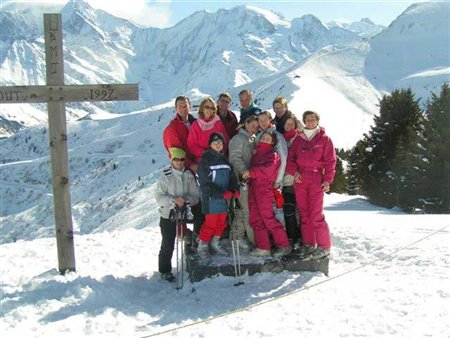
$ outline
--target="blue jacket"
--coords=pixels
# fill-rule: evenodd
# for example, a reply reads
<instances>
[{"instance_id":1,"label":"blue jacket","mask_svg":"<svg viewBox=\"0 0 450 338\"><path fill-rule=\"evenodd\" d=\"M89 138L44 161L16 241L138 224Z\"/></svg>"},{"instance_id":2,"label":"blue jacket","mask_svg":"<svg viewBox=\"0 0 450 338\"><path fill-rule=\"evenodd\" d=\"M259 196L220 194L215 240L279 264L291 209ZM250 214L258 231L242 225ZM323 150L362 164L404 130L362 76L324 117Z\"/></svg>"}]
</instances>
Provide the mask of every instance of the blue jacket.
<instances>
[{"instance_id":1,"label":"blue jacket","mask_svg":"<svg viewBox=\"0 0 450 338\"><path fill-rule=\"evenodd\" d=\"M231 165L223 153L218 153L211 149L207 149L202 155L197 172L197 175L200 186L202 209L203 214L213 214L224 213L228 211L228 208L223 196L225 191L234 191L238 190L238 186L237 179Z\"/></svg>"},{"instance_id":2,"label":"blue jacket","mask_svg":"<svg viewBox=\"0 0 450 338\"><path fill-rule=\"evenodd\" d=\"M245 110L241 109L240 112L240 117L239 124L241 125L245 124L245 120L250 116L253 115L257 116L262 112L261 108L260 108L253 103Z\"/></svg>"}]
</instances>

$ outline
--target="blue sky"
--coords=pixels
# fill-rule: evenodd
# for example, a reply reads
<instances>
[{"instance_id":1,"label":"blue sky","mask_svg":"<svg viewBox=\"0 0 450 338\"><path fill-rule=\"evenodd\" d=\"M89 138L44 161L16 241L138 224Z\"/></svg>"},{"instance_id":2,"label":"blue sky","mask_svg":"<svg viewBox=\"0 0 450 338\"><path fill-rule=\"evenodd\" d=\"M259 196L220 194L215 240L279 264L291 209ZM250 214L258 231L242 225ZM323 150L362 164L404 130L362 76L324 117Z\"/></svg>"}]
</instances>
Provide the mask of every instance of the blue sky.
<instances>
[{"instance_id":1,"label":"blue sky","mask_svg":"<svg viewBox=\"0 0 450 338\"><path fill-rule=\"evenodd\" d=\"M235 6L249 4L281 13L285 18L290 19L307 14L312 14L318 17L324 23L334 20L349 22L356 21L367 17L377 24L388 25L408 7L412 4L420 1L411 1L397 0L385 1L381 0L361 1L350 0L346 1L329 0L315 1L284 1L274 0L270 1L264 0L247 2L237 1L217 1L161 0L157 1L141 0L87 0L94 8L101 8L117 16L124 17L144 26L167 27L172 26L194 12L206 9L210 11L216 11L221 8L229 9ZM38 3L49 2L63 3L68 0L53 0L47 1L25 0L12 2L33 3L37 7ZM10 1L1 0L2 4Z\"/></svg>"},{"instance_id":2,"label":"blue sky","mask_svg":"<svg viewBox=\"0 0 450 338\"><path fill-rule=\"evenodd\" d=\"M345 1L328 0L316 1L270 1L264 0L248 2L236 1L190 1L184 0L162 1L148 1L138 0L118 1L90 0L90 3L94 6L100 5L107 10L108 5L110 10L115 2L116 6L123 7L119 3L126 3L128 9L122 8L119 12L123 13L135 7L136 11L135 21L142 22L142 18L147 22L153 21L156 26L163 27L171 26L175 24L196 11L206 9L212 11L216 11L221 8L228 9L240 5L249 4L268 9L281 13L288 19L301 16L305 14L312 14L318 17L321 21L326 22L334 20L338 20L350 22L359 20L362 18L367 17L378 24L388 25L408 7L412 4L419 1L406 1L402 0L384 1L357 1L353 0ZM145 3L145 8L142 8L138 3Z\"/></svg>"},{"instance_id":3,"label":"blue sky","mask_svg":"<svg viewBox=\"0 0 450 338\"><path fill-rule=\"evenodd\" d=\"M238 5L249 4L268 9L281 13L288 19L301 16L305 14L312 14L316 16L324 22L328 22L333 20L356 21L367 16L376 23L388 25L410 5L415 1L329 1L256 1L252 2L230 1L205 1L201 2L183 1L173 1L171 5L174 10L174 20L176 21L190 14L195 10L208 9L215 11L220 8L231 8Z\"/></svg>"}]
</instances>

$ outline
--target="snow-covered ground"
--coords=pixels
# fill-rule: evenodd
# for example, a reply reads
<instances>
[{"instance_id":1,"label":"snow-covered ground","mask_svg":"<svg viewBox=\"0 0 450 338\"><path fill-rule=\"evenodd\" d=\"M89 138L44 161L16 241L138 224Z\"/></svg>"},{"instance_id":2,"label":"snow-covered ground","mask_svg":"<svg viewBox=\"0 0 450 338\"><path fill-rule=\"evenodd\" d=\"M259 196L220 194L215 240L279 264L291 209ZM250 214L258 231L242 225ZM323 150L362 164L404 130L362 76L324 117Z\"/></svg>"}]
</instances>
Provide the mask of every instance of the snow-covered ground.
<instances>
[{"instance_id":1,"label":"snow-covered ground","mask_svg":"<svg viewBox=\"0 0 450 338\"><path fill-rule=\"evenodd\" d=\"M234 287L235 278L221 276L192 284L186 280L184 288L178 291L170 284L161 281L156 271L160 237L158 223L155 217L149 217L148 226L141 229L128 229L75 236L77 272L61 276L57 273L56 242L54 238L43 238L0 245L0 269L2 278L0 330L2 337L148 337L157 335L171 337L292 337L296 336L309 337L448 337L450 330L450 287L448 282L450 267L449 233L450 215L408 215L398 211L374 207L361 197L332 194L326 197L326 215L332 231L333 243L329 277L311 272L260 273L252 276L243 275L244 286Z\"/></svg>"}]
</instances>

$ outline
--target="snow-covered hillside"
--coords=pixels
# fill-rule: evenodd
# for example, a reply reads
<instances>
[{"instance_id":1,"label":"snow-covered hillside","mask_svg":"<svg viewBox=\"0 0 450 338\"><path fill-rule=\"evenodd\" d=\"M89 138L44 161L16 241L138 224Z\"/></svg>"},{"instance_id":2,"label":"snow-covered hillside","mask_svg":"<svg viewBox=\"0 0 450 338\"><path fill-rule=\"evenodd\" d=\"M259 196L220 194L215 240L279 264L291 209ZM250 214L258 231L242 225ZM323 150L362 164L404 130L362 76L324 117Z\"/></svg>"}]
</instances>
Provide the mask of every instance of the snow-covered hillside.
<instances>
[{"instance_id":1,"label":"snow-covered hillside","mask_svg":"<svg viewBox=\"0 0 450 338\"><path fill-rule=\"evenodd\" d=\"M143 218L128 220L130 210L140 210L136 213L146 213L149 203L154 203L151 197L151 188L158 174L154 172L168 163L162 143L162 131L173 116L173 101L165 105L132 114L120 115L114 119L75 121L68 124L68 140L74 226L83 234L115 229L117 219L123 219L122 227L141 228L147 226ZM258 104L265 107L271 106L272 96L285 95L290 102L289 108L300 117L305 109L314 109L321 113L321 123L332 138L336 147L350 148L369 127L377 108L374 103L378 100L378 92L360 76L363 67L364 53L358 46L339 49L331 47L316 53L304 64L297 64L282 72L253 83ZM4 202L0 208L2 244L30 236L34 238L52 236L54 229L52 211L52 203L47 126L39 126L21 131L10 137L0 141L2 152L2 184L1 195ZM231 92L235 98L242 87L235 87ZM239 102L233 102L236 109ZM326 96L331 100L322 100Z\"/></svg>"},{"instance_id":2,"label":"snow-covered hillside","mask_svg":"<svg viewBox=\"0 0 450 338\"><path fill-rule=\"evenodd\" d=\"M150 188L156 177L154 172L168 163L162 146L161 133L173 115L173 101L169 99L156 106L107 120L69 122L69 143L70 173L74 222L76 227L84 234L113 229L112 218L124 219L123 227L143 228L145 224L142 220L126 221L129 209L145 209L147 205L140 200L140 196L150 194ZM235 99L241 89L250 86L255 91L257 103L264 108L270 108L274 97L281 95L287 97L290 103L289 108L300 117L305 109L314 109L321 114L321 123L332 138L336 147L349 148L368 130L373 116L378 110L377 103L381 93L364 77L366 55L372 51L365 41L339 46L327 46L311 54L306 61L291 62L289 67L241 86L229 88L232 95ZM7 139L0 141L2 155L0 167L2 171L1 208L2 244L30 235L34 238L49 236L53 233L53 224L49 164L47 127L42 125L22 131ZM69 25L69 32L76 29L80 36L93 33L107 40L113 35L105 35L110 22L105 13L92 10L77 3L66 6L63 11L73 10L78 5L78 11L71 16L67 16L65 20L80 18L80 11L84 10L85 19ZM289 23L275 15L250 7L238 7L231 10L241 15L249 15L262 25L279 29L288 29ZM231 13L225 10L214 13L197 13L173 28L192 26L195 20L211 20L213 16L223 17ZM132 28L126 21L117 19L114 24L116 34L121 30L128 31ZM195 88L188 92L194 104L207 93ZM117 40L125 45L127 40L136 38L129 35ZM94 28L94 21L106 29L103 33ZM161 34L173 34L169 30L159 30ZM236 98L233 103L233 109L239 110Z\"/></svg>"},{"instance_id":3,"label":"snow-covered hillside","mask_svg":"<svg viewBox=\"0 0 450 338\"><path fill-rule=\"evenodd\" d=\"M377 89L391 92L394 89L411 87L418 97L426 97L431 90L438 94L441 85L444 81L450 82L450 2L431 2L412 5L387 28L370 41L371 49L367 57L365 73L368 80L372 82Z\"/></svg>"},{"instance_id":4,"label":"snow-covered hillside","mask_svg":"<svg viewBox=\"0 0 450 338\"><path fill-rule=\"evenodd\" d=\"M221 276L192 284L186 280L183 290L177 291L172 285L160 280L157 271L157 258L160 240L160 230L151 204L144 210L130 209L128 221L141 218L146 227L84 235L77 232L75 239L77 271L60 277L56 269L56 244L54 238L22 240L0 246L1 298L0 329L4 338L17 337L147 337L156 335L164 337L209 337L217 335L235 337L290 337L298 335L305 337L446 337L450 331L448 316L450 309L448 276L450 263L449 237L450 215L409 215L372 206L362 198L331 194L326 196L325 213L332 231L333 245L329 279L320 273L304 272L261 273L242 277L244 285L234 287L235 278ZM116 219L115 226L119 229L124 219ZM147 193L142 199L151 199Z\"/></svg>"},{"instance_id":5,"label":"snow-covered hillside","mask_svg":"<svg viewBox=\"0 0 450 338\"><path fill-rule=\"evenodd\" d=\"M323 48L327 51L330 45L338 49L358 45L366 56L368 51L364 42L383 28L365 19L351 24L323 24L318 18L307 14L289 21L272 12L251 6L241 6L212 13L205 11L196 12L173 27L165 29L143 29L80 1L70 1L62 10L65 53L65 80L66 84L91 83L140 83L140 102L74 103L67 105L69 119L77 119L88 115L95 119L104 118L111 113L123 113L143 109L169 101L178 95L196 92L214 96L224 90L233 91L235 87L246 86L257 90L255 82L282 73L306 61ZM360 79L361 92L377 90L390 90L396 86L412 86L424 97L429 96L429 90L439 87L448 76L449 61L448 54L448 3L427 3L417 5L402 15L388 28L371 41L371 48L363 71L358 67L351 72ZM5 6L0 14L1 41L0 68L2 85L45 84L44 51L42 32L42 14L35 8L18 3ZM0 135L10 135L22 127L43 124L47 121L46 105L7 105L0 106ZM432 57L425 53L412 52L412 44L424 52L432 43ZM330 103L336 97L346 97L345 92L329 97ZM373 110L360 109L360 115L372 114ZM335 86L326 77L322 77L327 86ZM275 96L267 94L264 100L270 102ZM285 96L296 96L293 91ZM399 49L397 40L403 41ZM378 102L373 100L371 107ZM368 106L361 102L360 107Z\"/></svg>"},{"instance_id":6,"label":"snow-covered hillside","mask_svg":"<svg viewBox=\"0 0 450 338\"><path fill-rule=\"evenodd\" d=\"M88 4L81 1L71 1L62 9L65 53L65 80L66 84L89 83L140 83L140 102L78 103L67 104L68 118L77 119L88 115L94 118L103 118L110 113L124 113L144 109L167 102L179 95L198 92L213 96L224 90L232 91L235 87L246 86L256 90L254 83L281 73L306 61L323 48L327 51L330 45L340 49L357 45L361 46L361 53L367 53L367 48L363 42L382 28L366 20L349 25L335 24L324 25L317 17L306 14L289 21L272 12L251 6L241 6L212 13L205 11L196 12L172 27L164 29L149 28L145 29L139 28L125 20L116 18L103 11L92 9ZM0 13L1 41L0 68L2 85L45 84L44 54L42 31L42 14L18 4L11 4L4 7ZM1 105L0 110L0 135L10 135L22 127L45 123L47 119L46 105ZM364 72L356 77L367 77L377 90L386 90L391 77L385 80L375 73L385 67L385 62L403 62L402 55L393 54L395 60L369 58ZM416 88L428 86L432 81L433 87L441 85L442 77L429 77L409 72L401 84L407 86L412 82ZM420 35L427 38L417 40L417 50L424 50L428 41L435 41L435 32L422 25L417 25ZM439 60L447 58L448 68L448 51L444 46L430 62L426 71L433 67L438 67L434 72L442 72L442 64ZM372 45L375 55L396 42L378 37ZM361 81L359 92L374 90L368 81ZM435 24L439 31L448 28L448 16L446 21L437 20ZM430 19L423 9L415 18L419 22ZM268 91L266 101L271 101L276 95ZM396 34L389 33L391 26L385 36L398 38ZM359 111L363 115L372 113L371 109ZM329 77L324 76L322 81L327 82ZM426 4L432 7L438 4Z\"/></svg>"}]
</instances>

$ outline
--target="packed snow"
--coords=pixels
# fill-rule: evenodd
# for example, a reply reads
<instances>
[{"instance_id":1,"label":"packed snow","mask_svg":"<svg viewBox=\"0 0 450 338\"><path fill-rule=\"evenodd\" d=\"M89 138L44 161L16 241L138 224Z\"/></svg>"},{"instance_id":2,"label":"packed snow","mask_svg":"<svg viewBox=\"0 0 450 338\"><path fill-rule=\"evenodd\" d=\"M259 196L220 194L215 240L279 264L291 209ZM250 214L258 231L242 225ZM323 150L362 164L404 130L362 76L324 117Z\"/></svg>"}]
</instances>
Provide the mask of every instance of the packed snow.
<instances>
[{"instance_id":1,"label":"packed snow","mask_svg":"<svg viewBox=\"0 0 450 338\"><path fill-rule=\"evenodd\" d=\"M0 246L2 289L0 328L3 337L78 337L82 336L131 337L168 336L173 337L208 337L216 335L239 337L291 337L297 335L305 337L381 336L428 337L446 337L450 331L448 316L450 309L450 287L448 283L450 262L449 237L450 215L408 215L401 212L372 206L363 197L332 194L326 197L325 213L332 231L333 245L329 278L320 273L304 272L259 273L252 276L242 275L243 285L235 287L236 277L217 276L193 284L186 279L183 290L176 290L173 284L161 281L157 272L157 259L160 241L159 227L156 217L149 217L146 228L122 230L75 236L77 272L60 276L56 269L56 242L54 238L45 238L28 241L22 240ZM130 215L130 220L146 215Z\"/></svg>"}]
</instances>

